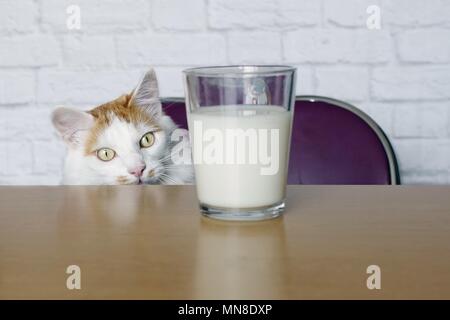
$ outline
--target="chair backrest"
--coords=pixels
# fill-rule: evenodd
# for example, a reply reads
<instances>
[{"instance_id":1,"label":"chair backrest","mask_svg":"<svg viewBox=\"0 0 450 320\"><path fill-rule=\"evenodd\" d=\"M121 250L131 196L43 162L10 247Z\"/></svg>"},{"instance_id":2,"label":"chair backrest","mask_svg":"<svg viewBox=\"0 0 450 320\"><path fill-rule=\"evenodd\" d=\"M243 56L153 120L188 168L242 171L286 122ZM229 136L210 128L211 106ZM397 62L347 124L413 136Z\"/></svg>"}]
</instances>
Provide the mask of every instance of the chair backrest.
<instances>
[{"instance_id":1,"label":"chair backrest","mask_svg":"<svg viewBox=\"0 0 450 320\"><path fill-rule=\"evenodd\" d=\"M295 103L288 177L288 184L374 184L384 185L400 183L398 167L394 151L386 136L379 126L366 114L352 105L338 100L316 96L298 96ZM163 98L162 102L164 112L171 117L178 126L188 129L185 107L183 98Z\"/></svg>"}]
</instances>

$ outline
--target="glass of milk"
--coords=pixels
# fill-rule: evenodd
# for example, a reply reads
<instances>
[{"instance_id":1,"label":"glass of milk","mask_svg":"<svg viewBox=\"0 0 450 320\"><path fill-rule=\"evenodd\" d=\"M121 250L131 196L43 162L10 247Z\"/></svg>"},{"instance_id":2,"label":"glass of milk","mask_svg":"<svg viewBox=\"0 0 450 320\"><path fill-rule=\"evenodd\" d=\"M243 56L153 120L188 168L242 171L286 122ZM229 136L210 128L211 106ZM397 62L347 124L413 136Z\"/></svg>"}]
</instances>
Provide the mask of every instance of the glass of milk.
<instances>
[{"instance_id":1,"label":"glass of milk","mask_svg":"<svg viewBox=\"0 0 450 320\"><path fill-rule=\"evenodd\" d=\"M184 70L184 79L189 130L195 174L197 195L202 213L208 217L226 220L259 220L277 217L283 212L285 205L286 186L295 90L296 69L288 66L244 66L203 67Z\"/></svg>"}]
</instances>

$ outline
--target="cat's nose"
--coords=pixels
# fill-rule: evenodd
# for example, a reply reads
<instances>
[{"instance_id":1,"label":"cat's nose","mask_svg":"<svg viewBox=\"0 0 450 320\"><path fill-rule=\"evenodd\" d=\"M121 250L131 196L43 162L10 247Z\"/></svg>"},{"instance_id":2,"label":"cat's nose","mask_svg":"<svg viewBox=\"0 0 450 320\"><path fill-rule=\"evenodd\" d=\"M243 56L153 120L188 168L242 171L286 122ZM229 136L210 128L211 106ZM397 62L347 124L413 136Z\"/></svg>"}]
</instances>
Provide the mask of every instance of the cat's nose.
<instances>
[{"instance_id":1,"label":"cat's nose","mask_svg":"<svg viewBox=\"0 0 450 320\"><path fill-rule=\"evenodd\" d=\"M146 167L145 165L140 165L142 166L138 166L129 171L129 173L137 177L143 176L142 175Z\"/></svg>"}]
</instances>

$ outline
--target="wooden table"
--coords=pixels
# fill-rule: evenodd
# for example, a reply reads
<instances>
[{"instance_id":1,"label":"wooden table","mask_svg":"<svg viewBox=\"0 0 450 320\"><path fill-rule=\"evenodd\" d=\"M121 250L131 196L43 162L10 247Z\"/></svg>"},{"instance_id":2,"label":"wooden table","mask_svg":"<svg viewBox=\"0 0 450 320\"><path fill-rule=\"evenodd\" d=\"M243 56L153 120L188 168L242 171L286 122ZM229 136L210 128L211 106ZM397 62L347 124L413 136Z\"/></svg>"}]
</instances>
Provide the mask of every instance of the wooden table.
<instances>
[{"instance_id":1,"label":"wooden table","mask_svg":"<svg viewBox=\"0 0 450 320\"><path fill-rule=\"evenodd\" d=\"M161 299L256 299L367 298L371 299L388 298L450 298L450 187L318 186L289 186L288 191L288 209L282 218L262 222L244 223L214 221L199 215L194 188L190 186L122 186L118 187L0 187L0 299L30 298ZM66 285L66 267L77 264L81 269L81 290L67 290ZM381 267L381 290L369 290L365 282L369 276L365 271L370 264Z\"/></svg>"}]
</instances>

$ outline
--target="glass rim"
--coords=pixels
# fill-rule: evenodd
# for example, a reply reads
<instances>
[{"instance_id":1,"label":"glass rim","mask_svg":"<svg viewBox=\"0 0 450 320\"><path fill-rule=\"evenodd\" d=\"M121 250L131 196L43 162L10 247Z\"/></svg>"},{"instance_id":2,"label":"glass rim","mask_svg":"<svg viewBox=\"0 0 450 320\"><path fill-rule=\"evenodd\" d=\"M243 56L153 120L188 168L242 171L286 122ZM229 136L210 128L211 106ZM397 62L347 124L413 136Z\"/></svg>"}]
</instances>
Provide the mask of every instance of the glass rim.
<instances>
[{"instance_id":1,"label":"glass rim","mask_svg":"<svg viewBox=\"0 0 450 320\"><path fill-rule=\"evenodd\" d=\"M223 65L221 66L207 66L188 68L181 71L186 75L204 76L215 77L234 76L255 75L273 75L291 73L295 72L297 69L296 67L285 65Z\"/></svg>"}]
</instances>

